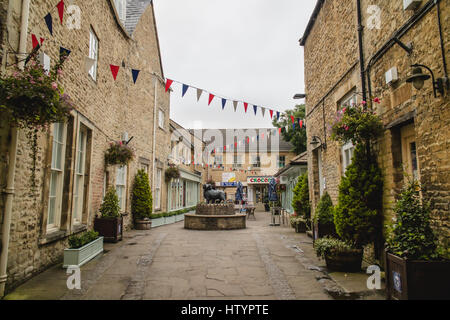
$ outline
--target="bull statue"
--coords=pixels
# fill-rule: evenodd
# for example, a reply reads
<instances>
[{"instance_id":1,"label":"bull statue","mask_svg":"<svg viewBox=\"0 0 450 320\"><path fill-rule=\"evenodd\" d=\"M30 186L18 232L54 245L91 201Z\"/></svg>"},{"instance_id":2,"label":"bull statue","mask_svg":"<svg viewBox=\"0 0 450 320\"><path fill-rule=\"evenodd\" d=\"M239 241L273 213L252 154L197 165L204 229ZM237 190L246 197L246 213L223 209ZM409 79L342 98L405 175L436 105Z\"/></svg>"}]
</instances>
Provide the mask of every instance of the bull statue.
<instances>
[{"instance_id":1,"label":"bull statue","mask_svg":"<svg viewBox=\"0 0 450 320\"><path fill-rule=\"evenodd\" d=\"M220 203L225 202L226 200L226 196L225 192L219 190L215 190L211 184L204 184L203 187L204 193L204 197L206 201L208 204L213 203L217 203L218 200L219 202Z\"/></svg>"}]
</instances>

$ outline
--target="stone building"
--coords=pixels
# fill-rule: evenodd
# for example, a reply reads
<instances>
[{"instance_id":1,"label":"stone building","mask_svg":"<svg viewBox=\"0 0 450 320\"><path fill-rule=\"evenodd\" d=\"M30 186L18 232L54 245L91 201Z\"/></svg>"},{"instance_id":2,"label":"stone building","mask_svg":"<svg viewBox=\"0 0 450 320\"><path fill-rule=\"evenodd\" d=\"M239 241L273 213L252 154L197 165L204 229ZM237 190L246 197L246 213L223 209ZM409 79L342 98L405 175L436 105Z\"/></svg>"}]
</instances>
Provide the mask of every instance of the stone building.
<instances>
[{"instance_id":1,"label":"stone building","mask_svg":"<svg viewBox=\"0 0 450 320\"><path fill-rule=\"evenodd\" d=\"M55 123L48 132L39 134L36 173L37 189L33 193L30 188L31 159L25 131L12 129L4 116L0 116L0 188L5 191L0 198L2 240L0 278L2 296L5 282L8 290L50 266L61 261L68 236L91 229L107 187L113 186L117 189L124 218L124 228L131 228L130 197L132 183L137 170L142 168L149 173L154 198L161 199L161 210L166 210L167 187L164 186L163 171L167 168L170 151L169 96L166 92L153 7L150 0L137 1L115 0L78 1L80 27L70 27L69 21L74 11L66 4L63 24L58 20L57 0L30 1L26 0L0 1L0 16L2 20L2 72L12 72L18 69L13 65L25 58L24 54L13 54L32 51L32 34L44 38L39 54L46 65L52 66L59 57L60 46L71 50L70 56L64 63L62 76L59 81L73 101L75 106L67 123ZM135 159L128 165L113 171L105 166L104 155L111 141L128 141L135 152ZM44 18L49 11L53 17L53 36L49 31ZM120 70L114 81L109 64L120 66ZM131 69L141 69L139 77L134 85ZM94 65L85 71L85 57L93 58Z\"/></svg>"},{"instance_id":2,"label":"stone building","mask_svg":"<svg viewBox=\"0 0 450 320\"><path fill-rule=\"evenodd\" d=\"M384 135L377 143L378 162L382 168L384 179L383 212L383 224L389 223L393 216L393 204L405 181L403 170L420 180L423 187L423 197L432 201L432 218L440 240L448 246L450 238L450 158L449 154L450 138L450 113L448 93L445 83L443 92L434 93L432 80L425 81L423 88L417 87L406 81L411 74L413 64L420 64L429 67L440 84L449 76L446 61L449 57L450 6L448 1L356 0L319 0L300 43L304 47L305 67L309 181L313 210L326 189L336 205L340 180L351 161L354 146L350 144L343 146L330 140L330 126L340 108L365 100L369 102L378 97L382 103L373 105L385 126ZM369 256L383 261L382 256L384 239L380 239ZM430 74L423 66L422 72ZM313 140L319 143L311 145Z\"/></svg>"},{"instance_id":3,"label":"stone building","mask_svg":"<svg viewBox=\"0 0 450 320\"><path fill-rule=\"evenodd\" d=\"M205 141L207 150L212 151L212 156L208 164L210 168L209 178L216 183L216 187L224 190L227 194L227 199L234 200L237 183L240 182L243 184L245 193L249 202L257 204L263 202L268 193L268 186L270 181L279 170L285 166L296 156L290 143L283 140L282 136L279 135L276 129L215 129L203 130L203 140Z\"/></svg>"}]
</instances>

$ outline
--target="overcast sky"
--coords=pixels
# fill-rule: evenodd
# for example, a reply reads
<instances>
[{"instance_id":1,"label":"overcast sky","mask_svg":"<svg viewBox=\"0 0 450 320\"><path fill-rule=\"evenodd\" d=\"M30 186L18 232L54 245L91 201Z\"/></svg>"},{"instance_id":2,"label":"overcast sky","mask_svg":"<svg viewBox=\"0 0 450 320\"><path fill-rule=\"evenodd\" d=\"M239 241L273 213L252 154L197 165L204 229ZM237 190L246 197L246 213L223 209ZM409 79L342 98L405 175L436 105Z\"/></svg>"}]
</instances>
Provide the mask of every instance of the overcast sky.
<instances>
[{"instance_id":1,"label":"overcast sky","mask_svg":"<svg viewBox=\"0 0 450 320\"><path fill-rule=\"evenodd\" d=\"M165 77L201 88L227 98L246 101L250 104L246 114L241 102L235 114L232 102L228 102L223 112L221 102L217 97L208 107L208 94L204 93L198 103L195 89L190 88L184 98L181 98L181 85L174 82L171 97L171 118L186 128L265 128L272 127L269 112L263 118L260 110L254 115L253 104L282 111L293 108L297 101L292 99L294 93L304 93L303 49L298 41L302 36L315 5L316 0L154 0L155 10Z\"/></svg>"}]
</instances>

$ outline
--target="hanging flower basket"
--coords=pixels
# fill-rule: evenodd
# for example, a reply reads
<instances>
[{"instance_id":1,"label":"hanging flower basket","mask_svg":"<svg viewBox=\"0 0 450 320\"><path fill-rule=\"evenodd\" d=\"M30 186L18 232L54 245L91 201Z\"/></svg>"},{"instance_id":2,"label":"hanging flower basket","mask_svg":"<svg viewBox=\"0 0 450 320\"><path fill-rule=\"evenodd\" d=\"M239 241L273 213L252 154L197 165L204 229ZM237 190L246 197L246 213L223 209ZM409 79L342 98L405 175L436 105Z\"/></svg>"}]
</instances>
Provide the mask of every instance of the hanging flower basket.
<instances>
[{"instance_id":1,"label":"hanging flower basket","mask_svg":"<svg viewBox=\"0 0 450 320\"><path fill-rule=\"evenodd\" d=\"M34 56L21 72L17 71L0 76L0 111L6 112L12 125L22 129L28 129L27 136L32 152L32 158L33 162L31 178L32 191L35 187L35 176L36 162L38 150L37 139L39 131L47 131L51 123L66 121L73 107L69 97L57 82L58 76L62 75L62 65L65 60L64 56L51 70L47 71L37 62Z\"/></svg>"},{"instance_id":2,"label":"hanging flower basket","mask_svg":"<svg viewBox=\"0 0 450 320\"><path fill-rule=\"evenodd\" d=\"M180 172L178 168L176 167L169 167L165 172L165 178L166 182L168 182L172 179L176 179L180 178Z\"/></svg>"},{"instance_id":3,"label":"hanging flower basket","mask_svg":"<svg viewBox=\"0 0 450 320\"><path fill-rule=\"evenodd\" d=\"M134 157L134 153L132 149L126 144L120 141L110 143L110 147L105 153L105 163L108 165L127 165L131 161L132 161Z\"/></svg>"}]
</instances>

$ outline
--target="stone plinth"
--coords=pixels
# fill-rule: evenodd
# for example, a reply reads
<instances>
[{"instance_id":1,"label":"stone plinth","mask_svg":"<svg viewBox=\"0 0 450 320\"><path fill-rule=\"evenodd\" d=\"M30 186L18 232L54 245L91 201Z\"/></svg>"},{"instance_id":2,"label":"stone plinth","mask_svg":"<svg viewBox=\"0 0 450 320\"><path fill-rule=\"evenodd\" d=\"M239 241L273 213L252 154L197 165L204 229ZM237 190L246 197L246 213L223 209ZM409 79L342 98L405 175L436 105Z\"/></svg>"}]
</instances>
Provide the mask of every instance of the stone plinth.
<instances>
[{"instance_id":1,"label":"stone plinth","mask_svg":"<svg viewBox=\"0 0 450 320\"><path fill-rule=\"evenodd\" d=\"M185 229L196 230L229 230L246 229L246 215L214 215L216 216L209 215L187 214L185 216Z\"/></svg>"},{"instance_id":2,"label":"stone plinth","mask_svg":"<svg viewBox=\"0 0 450 320\"><path fill-rule=\"evenodd\" d=\"M228 215L235 215L234 205L232 204L198 204L196 210L196 214L199 215L213 216Z\"/></svg>"}]
</instances>

